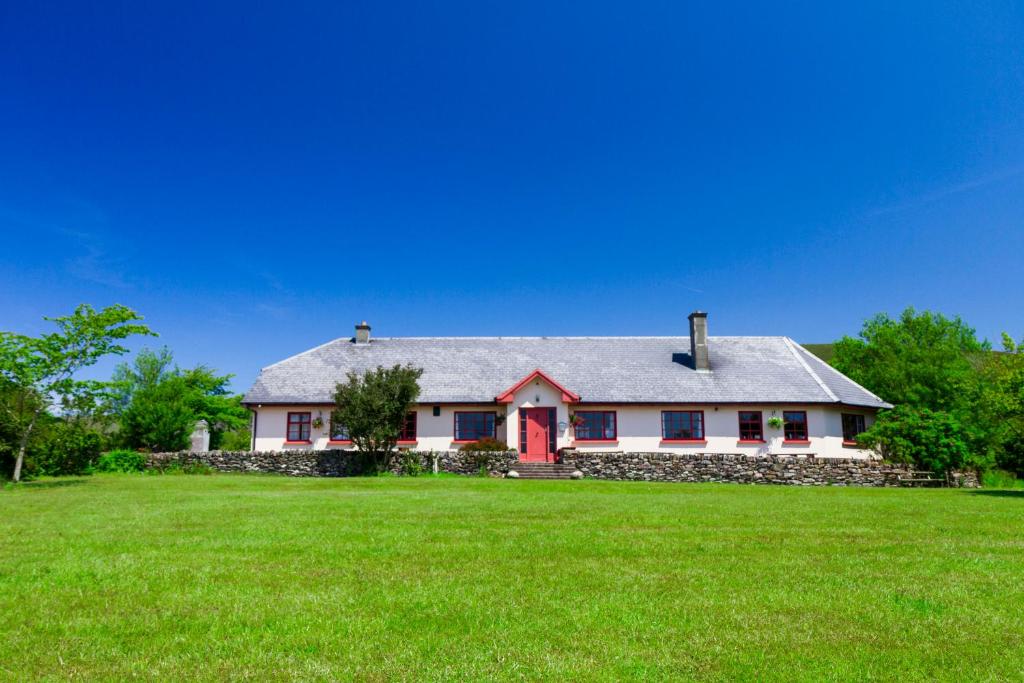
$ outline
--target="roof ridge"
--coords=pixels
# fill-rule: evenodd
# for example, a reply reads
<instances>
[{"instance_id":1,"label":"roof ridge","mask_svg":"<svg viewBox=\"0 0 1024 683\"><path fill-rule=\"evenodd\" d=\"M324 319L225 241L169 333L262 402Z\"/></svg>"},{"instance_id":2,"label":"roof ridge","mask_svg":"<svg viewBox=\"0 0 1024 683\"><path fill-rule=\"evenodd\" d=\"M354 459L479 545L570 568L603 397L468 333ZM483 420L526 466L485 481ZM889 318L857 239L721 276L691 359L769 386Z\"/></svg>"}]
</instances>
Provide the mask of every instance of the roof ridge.
<instances>
[{"instance_id":1,"label":"roof ridge","mask_svg":"<svg viewBox=\"0 0 1024 683\"><path fill-rule=\"evenodd\" d=\"M299 357L316 351L339 341L347 341L351 340L351 337L339 337L326 342L301 352L292 355L279 361L263 367L260 372L267 369L272 368L276 366Z\"/></svg>"},{"instance_id":2,"label":"roof ridge","mask_svg":"<svg viewBox=\"0 0 1024 683\"><path fill-rule=\"evenodd\" d=\"M827 395L831 397L834 402L840 402L838 397L827 385L810 366L806 361L799 353L796 348L797 344L792 339L787 336L784 340L787 346L797 360L819 385Z\"/></svg>"},{"instance_id":3,"label":"roof ridge","mask_svg":"<svg viewBox=\"0 0 1024 683\"><path fill-rule=\"evenodd\" d=\"M858 388L882 403L889 403L877 395L866 388L831 365L813 354L801 345L799 343L793 342L799 349L817 360L831 372L835 375Z\"/></svg>"},{"instance_id":4,"label":"roof ridge","mask_svg":"<svg viewBox=\"0 0 1024 683\"><path fill-rule=\"evenodd\" d=\"M385 337L379 336L371 339L371 345L373 341L416 340L495 340L500 339L504 340L577 339L688 339L690 335L535 335L531 336L515 335L494 335L492 336L417 336ZM786 339L781 335L710 335L708 339L749 339L753 340L768 339ZM351 338L339 338L327 343L338 341L347 341Z\"/></svg>"}]
</instances>

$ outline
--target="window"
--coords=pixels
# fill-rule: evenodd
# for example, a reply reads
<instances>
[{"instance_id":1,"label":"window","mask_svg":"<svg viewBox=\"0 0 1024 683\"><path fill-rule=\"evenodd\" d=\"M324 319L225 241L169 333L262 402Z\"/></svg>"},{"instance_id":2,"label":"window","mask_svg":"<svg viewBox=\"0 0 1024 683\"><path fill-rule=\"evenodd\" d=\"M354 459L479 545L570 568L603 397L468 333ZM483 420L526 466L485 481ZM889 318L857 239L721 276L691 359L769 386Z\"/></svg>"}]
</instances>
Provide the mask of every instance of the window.
<instances>
[{"instance_id":1,"label":"window","mask_svg":"<svg viewBox=\"0 0 1024 683\"><path fill-rule=\"evenodd\" d=\"M414 411L410 411L406 416L405 422L402 429L399 434L398 441L416 441L417 437L416 433L417 429L417 413Z\"/></svg>"},{"instance_id":2,"label":"window","mask_svg":"<svg viewBox=\"0 0 1024 683\"><path fill-rule=\"evenodd\" d=\"M343 424L337 423L332 420L330 430L330 440L332 441L347 442L351 440L347 427Z\"/></svg>"},{"instance_id":3,"label":"window","mask_svg":"<svg viewBox=\"0 0 1024 683\"><path fill-rule=\"evenodd\" d=\"M477 441L483 438L496 438L495 426L496 422L496 414L492 412L456 412L454 425L455 441Z\"/></svg>"},{"instance_id":4,"label":"window","mask_svg":"<svg viewBox=\"0 0 1024 683\"><path fill-rule=\"evenodd\" d=\"M762 412L758 411L739 411L739 437L740 441L763 442Z\"/></svg>"},{"instance_id":5,"label":"window","mask_svg":"<svg viewBox=\"0 0 1024 683\"><path fill-rule=\"evenodd\" d=\"M784 437L785 441L808 441L807 415L805 411L784 411L783 415L784 425Z\"/></svg>"},{"instance_id":6,"label":"window","mask_svg":"<svg viewBox=\"0 0 1024 683\"><path fill-rule=\"evenodd\" d=\"M689 440L698 441L704 439L703 411L662 411L662 437L666 440Z\"/></svg>"},{"instance_id":7,"label":"window","mask_svg":"<svg viewBox=\"0 0 1024 683\"><path fill-rule=\"evenodd\" d=\"M287 415L287 442L309 442L311 433L311 412L289 412Z\"/></svg>"},{"instance_id":8,"label":"window","mask_svg":"<svg viewBox=\"0 0 1024 683\"><path fill-rule=\"evenodd\" d=\"M577 411L575 415L577 423L575 427L575 438L580 441L613 440L617 439L616 420L616 413L612 411Z\"/></svg>"},{"instance_id":9,"label":"window","mask_svg":"<svg viewBox=\"0 0 1024 683\"><path fill-rule=\"evenodd\" d=\"M844 442L855 442L857 436L866 430L865 423L865 419L863 415L853 414L842 414L843 438Z\"/></svg>"}]
</instances>

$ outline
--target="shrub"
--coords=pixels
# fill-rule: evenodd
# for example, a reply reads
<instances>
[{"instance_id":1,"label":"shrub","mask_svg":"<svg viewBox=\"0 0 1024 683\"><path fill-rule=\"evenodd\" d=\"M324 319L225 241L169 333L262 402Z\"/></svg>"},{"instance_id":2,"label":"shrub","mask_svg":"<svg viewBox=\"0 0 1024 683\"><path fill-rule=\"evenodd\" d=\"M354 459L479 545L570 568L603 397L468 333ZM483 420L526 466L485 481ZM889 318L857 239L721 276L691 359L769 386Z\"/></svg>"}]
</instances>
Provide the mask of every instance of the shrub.
<instances>
[{"instance_id":1,"label":"shrub","mask_svg":"<svg viewBox=\"0 0 1024 683\"><path fill-rule=\"evenodd\" d=\"M982 474L981 482L983 487L987 488L1010 489L1024 488L1024 481L1018 479L1014 473L1003 470L995 469Z\"/></svg>"},{"instance_id":2,"label":"shrub","mask_svg":"<svg viewBox=\"0 0 1024 683\"><path fill-rule=\"evenodd\" d=\"M221 435L217 444L213 444L213 440L211 438L211 450L215 445L217 450L230 451L249 451L251 444L251 431L247 428L234 430L225 432Z\"/></svg>"},{"instance_id":3,"label":"shrub","mask_svg":"<svg viewBox=\"0 0 1024 683\"><path fill-rule=\"evenodd\" d=\"M100 457L103 447L104 438L100 433L77 422L57 422L45 441L31 455L27 464L31 472L36 475L58 476L63 475L78 475L90 472Z\"/></svg>"},{"instance_id":4,"label":"shrub","mask_svg":"<svg viewBox=\"0 0 1024 683\"><path fill-rule=\"evenodd\" d=\"M464 444L460 447L460 452L503 452L509 450L509 446L506 444L493 438L486 437L477 441Z\"/></svg>"},{"instance_id":5,"label":"shrub","mask_svg":"<svg viewBox=\"0 0 1024 683\"><path fill-rule=\"evenodd\" d=\"M125 449L118 449L106 453L100 456L95 469L99 472L120 472L124 473L133 472L142 472L145 468L147 458L145 454Z\"/></svg>"},{"instance_id":6,"label":"shrub","mask_svg":"<svg viewBox=\"0 0 1024 683\"><path fill-rule=\"evenodd\" d=\"M972 454L967 431L954 415L945 412L899 406L893 410L880 413L877 421L865 432L859 435L857 439L859 446L877 451L886 461L907 463L941 474L950 470L971 467L985 469L984 457Z\"/></svg>"},{"instance_id":7,"label":"shrub","mask_svg":"<svg viewBox=\"0 0 1024 683\"><path fill-rule=\"evenodd\" d=\"M424 468L417 454L407 451L402 451L399 457L399 473L406 476L418 476L424 473Z\"/></svg>"}]
</instances>

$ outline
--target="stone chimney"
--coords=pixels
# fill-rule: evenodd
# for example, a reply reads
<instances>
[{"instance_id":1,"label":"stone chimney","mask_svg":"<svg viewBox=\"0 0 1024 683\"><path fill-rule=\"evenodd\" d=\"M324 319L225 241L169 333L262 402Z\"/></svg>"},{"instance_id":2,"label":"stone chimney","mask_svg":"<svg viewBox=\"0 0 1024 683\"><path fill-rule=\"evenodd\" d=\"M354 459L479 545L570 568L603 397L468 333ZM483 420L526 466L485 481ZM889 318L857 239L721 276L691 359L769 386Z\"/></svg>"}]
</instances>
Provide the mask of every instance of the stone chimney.
<instances>
[{"instance_id":1,"label":"stone chimney","mask_svg":"<svg viewBox=\"0 0 1024 683\"><path fill-rule=\"evenodd\" d=\"M370 334L371 328L366 321L363 321L355 326L355 344L368 344L370 341Z\"/></svg>"},{"instance_id":2,"label":"stone chimney","mask_svg":"<svg viewBox=\"0 0 1024 683\"><path fill-rule=\"evenodd\" d=\"M702 372L710 371L708 345L707 312L695 311L689 315L690 331L691 357L695 370Z\"/></svg>"}]
</instances>

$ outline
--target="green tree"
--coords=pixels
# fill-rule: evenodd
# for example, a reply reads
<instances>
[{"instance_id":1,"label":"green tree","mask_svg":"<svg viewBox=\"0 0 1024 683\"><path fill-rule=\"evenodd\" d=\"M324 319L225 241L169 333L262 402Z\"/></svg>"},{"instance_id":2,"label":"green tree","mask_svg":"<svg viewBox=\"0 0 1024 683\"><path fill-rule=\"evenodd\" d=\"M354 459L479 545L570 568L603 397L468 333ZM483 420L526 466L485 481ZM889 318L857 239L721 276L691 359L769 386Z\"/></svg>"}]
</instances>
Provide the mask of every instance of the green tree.
<instances>
[{"instance_id":1,"label":"green tree","mask_svg":"<svg viewBox=\"0 0 1024 683\"><path fill-rule=\"evenodd\" d=\"M980 389L977 404L978 423L986 426L985 435L988 448L993 453L997 466L1024 476L1024 340L1017 345L1009 335L1003 333L1003 352L988 353L980 370Z\"/></svg>"},{"instance_id":2,"label":"green tree","mask_svg":"<svg viewBox=\"0 0 1024 683\"><path fill-rule=\"evenodd\" d=\"M179 450L188 446L188 438L199 419L205 420L211 432L211 448L217 448L224 432L246 428L249 414L241 404L241 396L230 394L231 375L218 375L211 369L202 365L189 369L182 369L174 365L172 352L165 348L158 351L142 349L131 364L121 364L115 371L113 381L115 389L111 394L110 409L118 418L121 427L120 436L122 443L128 447L163 451Z\"/></svg>"},{"instance_id":3,"label":"green tree","mask_svg":"<svg viewBox=\"0 0 1024 683\"><path fill-rule=\"evenodd\" d=\"M356 447L370 458L377 472L386 468L392 452L396 445L407 414L413 407L420 393L418 381L424 371L410 366L395 365L391 368L378 367L363 374L349 373L346 382L337 384L335 395L336 406L332 413L333 423L344 425Z\"/></svg>"},{"instance_id":4,"label":"green tree","mask_svg":"<svg viewBox=\"0 0 1024 683\"><path fill-rule=\"evenodd\" d=\"M129 350L119 342L136 335L156 335L146 326L137 322L143 319L134 310L118 304L98 311L83 303L71 315L45 319L57 324L58 331L35 337L0 331L0 381L7 391L20 398L0 405L8 411L4 421L13 427L17 440L13 479L20 480L25 454L31 437L41 418L52 406L59 405L66 410L80 412L87 406L94 405L110 384L102 381L76 379L76 373L109 355L123 355Z\"/></svg>"},{"instance_id":5,"label":"green tree","mask_svg":"<svg viewBox=\"0 0 1024 683\"><path fill-rule=\"evenodd\" d=\"M988 345L978 341L973 330L958 317L950 318L926 311L918 314L912 307L906 309L897 320L882 313L865 322L858 338L845 337L836 343L831 364L852 379L889 402L937 411L954 410L972 401L976 387L976 367Z\"/></svg>"},{"instance_id":6,"label":"green tree","mask_svg":"<svg viewBox=\"0 0 1024 683\"><path fill-rule=\"evenodd\" d=\"M188 448L190 436L196 423L195 415L189 406L185 395L189 390L180 376L172 376L152 386L145 386L134 392L131 401L120 417L119 439L131 448L143 448L153 451L176 451Z\"/></svg>"}]
</instances>

